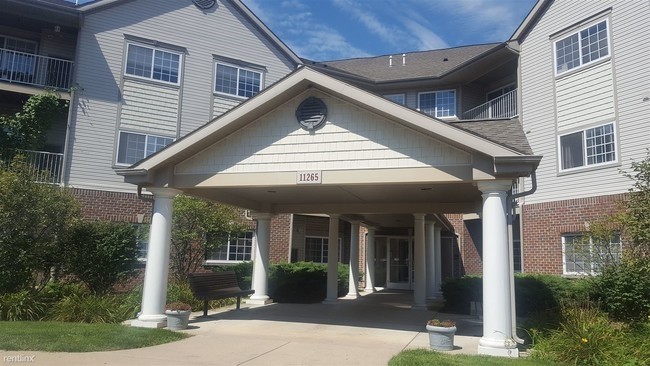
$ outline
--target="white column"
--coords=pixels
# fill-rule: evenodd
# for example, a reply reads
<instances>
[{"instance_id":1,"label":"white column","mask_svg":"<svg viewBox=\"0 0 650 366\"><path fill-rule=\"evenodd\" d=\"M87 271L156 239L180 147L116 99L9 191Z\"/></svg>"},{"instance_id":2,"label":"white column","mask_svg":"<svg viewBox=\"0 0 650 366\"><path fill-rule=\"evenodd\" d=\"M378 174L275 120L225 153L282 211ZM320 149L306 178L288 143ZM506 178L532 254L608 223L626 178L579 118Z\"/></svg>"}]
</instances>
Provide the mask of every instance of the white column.
<instances>
[{"instance_id":1,"label":"white column","mask_svg":"<svg viewBox=\"0 0 650 366\"><path fill-rule=\"evenodd\" d=\"M375 273L375 228L369 227L366 229L368 230L366 248L366 284L365 291L370 293L375 291L374 285Z\"/></svg>"},{"instance_id":2,"label":"white column","mask_svg":"<svg viewBox=\"0 0 650 366\"><path fill-rule=\"evenodd\" d=\"M358 290L359 286L359 240L360 222L354 220L351 224L350 253L349 274L349 291L345 298L351 299L355 299L360 295Z\"/></svg>"},{"instance_id":3,"label":"white column","mask_svg":"<svg viewBox=\"0 0 650 366\"><path fill-rule=\"evenodd\" d=\"M478 353L495 356L518 357L518 350L512 336L512 330L509 255L507 225L507 209L506 205L507 193L511 186L511 181L490 181L478 183L478 188L483 194L482 226L483 240L482 247L483 261L483 336L479 342Z\"/></svg>"},{"instance_id":4,"label":"white column","mask_svg":"<svg viewBox=\"0 0 650 366\"><path fill-rule=\"evenodd\" d=\"M414 267L414 302L412 306L412 310L427 310L426 295L426 270L425 241L425 214L414 214L414 243L415 251L413 257Z\"/></svg>"},{"instance_id":5,"label":"white column","mask_svg":"<svg viewBox=\"0 0 650 366\"><path fill-rule=\"evenodd\" d=\"M441 226L437 225L434 229L434 244L435 266L435 288L434 297L441 299L444 297L441 290L442 276L442 268L441 245Z\"/></svg>"},{"instance_id":6,"label":"white column","mask_svg":"<svg viewBox=\"0 0 650 366\"><path fill-rule=\"evenodd\" d=\"M149 241L141 307L141 315L130 324L136 327L156 328L165 327L167 322L165 310L167 291L169 260L173 206L173 199L180 191L168 188L152 188L148 189L154 196L153 212L150 229Z\"/></svg>"},{"instance_id":7,"label":"white column","mask_svg":"<svg viewBox=\"0 0 650 366\"><path fill-rule=\"evenodd\" d=\"M339 233L339 215L331 214L329 221L328 253L327 274L327 294L326 299L322 302L325 304L336 304L338 301L338 288L337 284L338 280L338 262L339 242L338 237Z\"/></svg>"},{"instance_id":8,"label":"white column","mask_svg":"<svg viewBox=\"0 0 650 366\"><path fill-rule=\"evenodd\" d=\"M254 244L255 256L253 262L253 287L254 293L246 303L251 304L264 305L272 302L268 295L268 279L269 259L270 237L270 221L272 216L269 214L256 214L256 220L257 222L254 239Z\"/></svg>"},{"instance_id":9,"label":"white column","mask_svg":"<svg viewBox=\"0 0 650 366\"><path fill-rule=\"evenodd\" d=\"M428 220L425 223L425 244L426 266L426 272L427 300L433 300L437 299L435 295L437 291L435 271L436 271L436 260L434 243L435 233L435 222Z\"/></svg>"}]
</instances>

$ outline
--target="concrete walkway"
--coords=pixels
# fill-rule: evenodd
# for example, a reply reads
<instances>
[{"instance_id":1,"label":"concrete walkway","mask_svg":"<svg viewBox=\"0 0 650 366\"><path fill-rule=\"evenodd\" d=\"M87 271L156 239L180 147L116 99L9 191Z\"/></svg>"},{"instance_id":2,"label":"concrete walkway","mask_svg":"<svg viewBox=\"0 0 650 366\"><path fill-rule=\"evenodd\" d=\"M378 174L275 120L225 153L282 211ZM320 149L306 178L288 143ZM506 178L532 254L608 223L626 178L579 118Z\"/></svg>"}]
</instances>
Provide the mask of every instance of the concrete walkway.
<instances>
[{"instance_id":1,"label":"concrete walkway","mask_svg":"<svg viewBox=\"0 0 650 366\"><path fill-rule=\"evenodd\" d=\"M410 309L413 293L403 292L380 291L354 300L341 299L338 305L309 304L274 304L256 307L243 307L240 311L226 309L201 317L201 313L195 313L188 330L183 331L194 336L184 340L147 348L108 352L76 353L15 352L9 354L35 354L34 364L51 365L268 365L386 365L390 358L404 349L419 348L428 348L428 335L425 329L425 321L433 317L457 320L458 333L455 338L455 350L449 352L475 354L482 329L480 322L467 316L437 314L433 311L414 311Z\"/></svg>"}]
</instances>

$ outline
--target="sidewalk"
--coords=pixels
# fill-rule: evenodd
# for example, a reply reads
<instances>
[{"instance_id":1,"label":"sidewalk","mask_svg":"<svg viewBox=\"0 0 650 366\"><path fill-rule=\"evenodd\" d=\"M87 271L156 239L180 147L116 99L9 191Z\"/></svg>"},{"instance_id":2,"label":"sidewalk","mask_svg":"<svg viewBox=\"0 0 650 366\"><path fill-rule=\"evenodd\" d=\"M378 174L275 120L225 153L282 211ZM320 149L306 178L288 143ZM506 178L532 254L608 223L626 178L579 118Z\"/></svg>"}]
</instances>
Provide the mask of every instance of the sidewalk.
<instances>
[{"instance_id":1,"label":"sidewalk","mask_svg":"<svg viewBox=\"0 0 650 366\"><path fill-rule=\"evenodd\" d=\"M50 365L268 365L386 365L390 358L404 349L419 348L428 348L428 335L425 329L426 321L434 316L434 311L414 311L410 309L411 293L381 291L352 300L341 299L337 305L310 304L275 304L253 307L243 307L240 311L224 309L200 318L201 312L195 313L188 330L183 331L193 336L181 341L147 348L108 352L76 353L14 352L18 354L35 354L33 364ZM449 353L462 353L475 354L482 330L480 322L467 316L439 314L435 317L456 320L458 329L455 341L456 348Z\"/></svg>"}]
</instances>

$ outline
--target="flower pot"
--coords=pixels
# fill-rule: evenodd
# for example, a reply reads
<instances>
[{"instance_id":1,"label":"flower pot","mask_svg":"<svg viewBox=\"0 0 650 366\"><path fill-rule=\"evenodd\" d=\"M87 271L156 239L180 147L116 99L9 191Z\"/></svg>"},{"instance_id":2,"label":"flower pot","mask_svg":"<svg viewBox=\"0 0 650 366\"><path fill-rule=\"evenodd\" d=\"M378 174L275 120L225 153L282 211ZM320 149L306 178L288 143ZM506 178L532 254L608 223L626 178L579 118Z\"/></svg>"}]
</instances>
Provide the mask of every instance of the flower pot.
<instances>
[{"instance_id":1,"label":"flower pot","mask_svg":"<svg viewBox=\"0 0 650 366\"><path fill-rule=\"evenodd\" d=\"M445 327L433 326L427 325L426 328L429 334L429 338L430 348L434 350L447 351L453 350L454 338L455 333L457 329L456 327Z\"/></svg>"},{"instance_id":2,"label":"flower pot","mask_svg":"<svg viewBox=\"0 0 650 366\"><path fill-rule=\"evenodd\" d=\"M191 314L191 311L187 310L188 311L182 310L166 310L167 320L167 328L173 330L180 330L188 328L189 318Z\"/></svg>"}]
</instances>

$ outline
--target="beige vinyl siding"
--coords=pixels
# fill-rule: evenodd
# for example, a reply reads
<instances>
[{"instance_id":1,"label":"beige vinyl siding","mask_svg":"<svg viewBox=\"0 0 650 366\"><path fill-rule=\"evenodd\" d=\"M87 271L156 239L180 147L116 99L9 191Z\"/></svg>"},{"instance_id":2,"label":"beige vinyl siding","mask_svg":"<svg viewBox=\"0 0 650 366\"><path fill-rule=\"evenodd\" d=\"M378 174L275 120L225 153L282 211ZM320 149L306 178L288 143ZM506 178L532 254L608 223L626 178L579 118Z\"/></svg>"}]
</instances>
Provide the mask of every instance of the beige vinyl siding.
<instances>
[{"instance_id":1,"label":"beige vinyl siding","mask_svg":"<svg viewBox=\"0 0 650 366\"><path fill-rule=\"evenodd\" d=\"M86 15L79 36L79 49L77 69L77 81L80 87L77 100L74 106L74 125L71 131L71 156L69 185L82 188L96 188L123 191L134 191L134 186L123 183L123 178L115 174L113 170L117 133L118 111L126 109L126 117L133 116L126 103L136 95L130 95L128 88L123 91L119 88L123 79L125 35L143 38L186 48L187 52L183 57L181 84L178 88L180 103L177 113L180 119L180 137L208 122L213 113L213 83L214 54L266 66L265 88L293 70L291 62L251 25L242 23L245 19L228 1L218 0L215 8L205 12L199 9L190 1L162 0L140 0L125 2L98 12ZM128 123L144 125L151 122L145 118L138 122L132 120ZM169 130L169 121L165 120L163 129Z\"/></svg>"},{"instance_id":2,"label":"beige vinyl siding","mask_svg":"<svg viewBox=\"0 0 650 366\"><path fill-rule=\"evenodd\" d=\"M168 86L161 83L156 83L138 80L125 79L123 84L121 118L120 119L120 129L130 129L147 133L169 135L176 137L177 131L177 124L179 101L179 88L174 86Z\"/></svg>"},{"instance_id":3,"label":"beige vinyl siding","mask_svg":"<svg viewBox=\"0 0 650 366\"><path fill-rule=\"evenodd\" d=\"M301 95L193 157L177 165L175 169L176 174L250 173L278 171L279 166L282 171L408 168L469 165L473 162L470 154L442 142L409 130L386 119L367 112L340 100L316 93L316 97L321 98L328 108L327 122L316 133L303 129L295 118L295 110L306 97Z\"/></svg>"},{"instance_id":4,"label":"beige vinyl siding","mask_svg":"<svg viewBox=\"0 0 650 366\"><path fill-rule=\"evenodd\" d=\"M612 65L611 61L607 61L557 79L556 84L556 96L557 122L558 132L584 127L600 121L612 121L615 117L615 109Z\"/></svg>"},{"instance_id":5,"label":"beige vinyl siding","mask_svg":"<svg viewBox=\"0 0 650 366\"><path fill-rule=\"evenodd\" d=\"M536 193L526 198L527 204L627 192L632 182L620 174L618 169L629 170L631 160L642 160L648 147L647 138L650 134L650 126L647 122L647 116L650 112L650 102L644 102L643 97L649 95L650 75L647 71L650 66L650 52L647 40L650 35L650 3L644 0L615 1L594 0L590 1L555 1L535 26L521 45L522 115L524 129L535 154L544 156L537 171L538 188ZM604 115L611 115L611 107L616 111L617 143L618 160L622 164L593 170L588 169L568 174L559 174L557 151L558 121L555 91L557 80L558 94L563 92L562 77L556 79L554 72L553 43L549 36L583 19L587 19L605 10L612 7L610 18L610 47L614 101ZM589 106L582 105L578 96L574 105L576 116L582 113L586 115L592 112ZM575 73L590 72L590 67L607 67L606 62L585 67ZM575 121L580 124L599 121ZM579 95L582 90L575 89Z\"/></svg>"}]
</instances>

